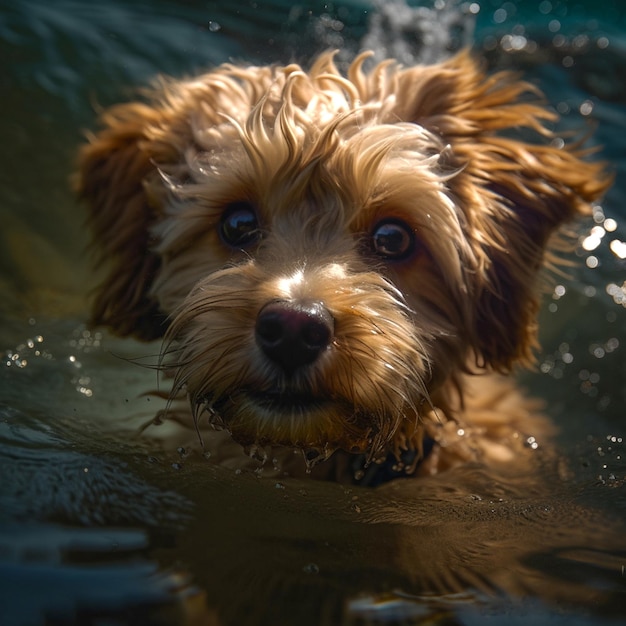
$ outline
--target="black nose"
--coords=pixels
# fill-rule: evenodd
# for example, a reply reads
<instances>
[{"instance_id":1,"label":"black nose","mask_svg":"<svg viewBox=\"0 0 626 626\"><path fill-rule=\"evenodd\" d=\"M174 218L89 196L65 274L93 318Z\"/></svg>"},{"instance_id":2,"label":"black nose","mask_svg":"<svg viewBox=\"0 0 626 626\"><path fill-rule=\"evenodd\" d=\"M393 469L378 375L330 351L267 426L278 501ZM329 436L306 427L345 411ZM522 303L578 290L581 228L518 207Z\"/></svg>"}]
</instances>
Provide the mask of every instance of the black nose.
<instances>
[{"instance_id":1,"label":"black nose","mask_svg":"<svg viewBox=\"0 0 626 626\"><path fill-rule=\"evenodd\" d=\"M300 302L274 301L265 305L258 313L255 331L257 343L268 358L278 365L288 374L300 367L314 362L329 345L333 337L334 325L334 318L320 302Z\"/></svg>"}]
</instances>

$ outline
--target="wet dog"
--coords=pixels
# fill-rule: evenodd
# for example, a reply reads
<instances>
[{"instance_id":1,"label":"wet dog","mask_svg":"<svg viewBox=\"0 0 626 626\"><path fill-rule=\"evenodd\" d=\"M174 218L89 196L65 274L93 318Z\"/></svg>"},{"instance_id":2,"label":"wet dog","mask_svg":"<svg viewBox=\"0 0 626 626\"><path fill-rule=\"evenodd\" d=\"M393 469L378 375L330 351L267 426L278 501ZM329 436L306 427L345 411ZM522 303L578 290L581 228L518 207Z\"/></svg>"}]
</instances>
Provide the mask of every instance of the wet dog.
<instances>
[{"instance_id":1,"label":"wet dog","mask_svg":"<svg viewBox=\"0 0 626 626\"><path fill-rule=\"evenodd\" d=\"M272 447L301 450L308 465L331 458L393 475L436 472L469 460L506 464L535 446L545 428L532 401L524 399L507 376L515 365L532 362L542 269L562 247L561 225L586 214L610 183L601 164L588 162L583 151L558 139L548 127L556 120L532 86L505 72L488 76L467 52L436 65L402 68L390 60L365 70L368 54L359 55L343 76L329 52L317 58L308 73L299 66L241 67L227 64L192 80L162 80L144 101L119 105L102 114L102 127L81 151L77 187L79 195L89 205L94 244L108 270L94 300L92 322L144 340L165 337L163 367L173 374L173 395L187 395L195 423L211 422L248 450Z\"/></svg>"}]
</instances>

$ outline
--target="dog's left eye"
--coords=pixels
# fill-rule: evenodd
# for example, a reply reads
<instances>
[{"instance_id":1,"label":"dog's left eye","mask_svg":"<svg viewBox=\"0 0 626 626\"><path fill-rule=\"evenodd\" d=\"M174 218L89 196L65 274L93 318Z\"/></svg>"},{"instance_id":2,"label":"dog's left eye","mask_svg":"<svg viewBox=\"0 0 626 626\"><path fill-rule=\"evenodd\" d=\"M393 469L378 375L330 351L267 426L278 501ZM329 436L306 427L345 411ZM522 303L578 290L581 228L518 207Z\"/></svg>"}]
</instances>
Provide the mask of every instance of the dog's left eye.
<instances>
[{"instance_id":1,"label":"dog's left eye","mask_svg":"<svg viewBox=\"0 0 626 626\"><path fill-rule=\"evenodd\" d=\"M228 246L242 248L247 246L255 242L260 238L261 234L255 209L250 203L241 201L229 204L223 214L220 221L220 232L222 239Z\"/></svg>"},{"instance_id":2,"label":"dog's left eye","mask_svg":"<svg viewBox=\"0 0 626 626\"><path fill-rule=\"evenodd\" d=\"M411 227L401 220L393 219L388 219L378 223L372 232L372 244L374 252L379 255L391 260L401 260L406 258L415 250L415 236Z\"/></svg>"}]
</instances>

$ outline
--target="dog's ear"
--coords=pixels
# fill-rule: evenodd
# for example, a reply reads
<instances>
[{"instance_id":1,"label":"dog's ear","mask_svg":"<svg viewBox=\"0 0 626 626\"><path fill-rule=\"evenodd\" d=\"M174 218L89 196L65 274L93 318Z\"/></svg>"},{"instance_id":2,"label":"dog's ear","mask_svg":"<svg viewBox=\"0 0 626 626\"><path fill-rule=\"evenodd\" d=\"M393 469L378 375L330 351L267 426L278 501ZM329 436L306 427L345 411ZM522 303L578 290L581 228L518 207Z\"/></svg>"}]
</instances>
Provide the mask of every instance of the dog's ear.
<instances>
[{"instance_id":1,"label":"dog's ear","mask_svg":"<svg viewBox=\"0 0 626 626\"><path fill-rule=\"evenodd\" d=\"M467 340L474 348L478 364L507 372L516 362L530 361L536 341L536 320L541 269L547 263L556 261L552 251L564 246L558 232L561 226L576 217L590 213L590 204L600 198L610 185L611 177L606 173L604 164L587 162L585 151L556 138L545 124L556 121L556 115L543 106L537 89L507 71L488 77L469 53L462 53L441 65L407 70L401 78L400 90L412 95L399 104L401 117L418 123L439 134L449 147L450 167L459 172L447 182L463 216L464 227L475 258L467 260L468 295L474 303L473 319L467 321Z\"/></svg>"},{"instance_id":2,"label":"dog's ear","mask_svg":"<svg viewBox=\"0 0 626 626\"><path fill-rule=\"evenodd\" d=\"M78 168L74 183L78 196L89 206L89 218L97 264L105 267L105 278L95 291L91 317L92 324L107 326L121 336L133 335L142 339L152 339L163 335L166 329L164 316L148 292L159 267L159 259L150 249L150 229L156 218L156 213L146 188L146 180L157 174L150 133L163 122L161 112L145 104L133 103L116 106L101 117L102 128L79 153Z\"/></svg>"},{"instance_id":3,"label":"dog's ear","mask_svg":"<svg viewBox=\"0 0 626 626\"><path fill-rule=\"evenodd\" d=\"M565 149L553 147L544 148L532 147L513 140L502 140L496 156L487 154L480 167L483 172L479 186L465 192L465 201L482 214L471 217L468 223L478 228L473 234L473 245L478 263L472 277L475 290L475 316L469 328L470 342L474 347L479 364L507 372L516 363L531 364L537 343L537 319L541 293L546 283L543 268L553 268L561 262L557 254L573 247L561 227L577 216L590 214L590 203L600 197L605 188L606 180L599 165L587 163ZM502 166L502 159L508 159L518 167L511 169Z\"/></svg>"}]
</instances>

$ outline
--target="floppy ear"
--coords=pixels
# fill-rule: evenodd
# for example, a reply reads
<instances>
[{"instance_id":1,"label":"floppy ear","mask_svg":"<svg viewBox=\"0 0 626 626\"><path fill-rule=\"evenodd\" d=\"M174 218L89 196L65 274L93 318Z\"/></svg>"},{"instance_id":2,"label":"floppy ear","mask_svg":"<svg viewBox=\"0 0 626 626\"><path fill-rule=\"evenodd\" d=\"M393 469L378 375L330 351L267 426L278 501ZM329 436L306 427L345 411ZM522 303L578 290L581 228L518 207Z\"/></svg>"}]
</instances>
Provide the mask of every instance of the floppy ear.
<instances>
[{"instance_id":1,"label":"floppy ear","mask_svg":"<svg viewBox=\"0 0 626 626\"><path fill-rule=\"evenodd\" d=\"M557 260L551 251L564 247L557 234L562 225L576 217L590 213L590 203L599 199L612 182L603 165L582 160L589 154L556 138L544 124L557 118L539 102L537 89L506 72L487 77L470 54L465 52L438 66L422 68L411 83L408 69L402 79L402 92L412 91L400 114L440 134L451 148L452 166L460 169L449 181L450 190L463 214L467 236L475 256L468 266L467 280L475 318L466 321L467 342L473 347L479 365L507 372L518 361L530 361L536 342L536 317L539 306L539 278L543 265Z\"/></svg>"},{"instance_id":2,"label":"floppy ear","mask_svg":"<svg viewBox=\"0 0 626 626\"><path fill-rule=\"evenodd\" d=\"M96 325L106 325L121 336L133 335L142 339L152 339L163 335L166 329L165 317L149 294L151 284L159 269L159 258L150 251L150 229L157 216L145 188L146 179L157 174L149 133L162 122L162 115L156 109L143 104L134 103L113 107L102 116L103 127L80 152L75 186L79 197L87 203L90 211L88 221L93 233L93 247L96 251L98 265L103 264L106 268L105 278L96 290L92 307L91 322Z\"/></svg>"},{"instance_id":3,"label":"floppy ear","mask_svg":"<svg viewBox=\"0 0 626 626\"><path fill-rule=\"evenodd\" d=\"M482 220L480 235L474 243L478 258L483 259L482 266L474 278L477 291L475 318L470 328L470 338L480 365L506 372L517 362L531 364L537 343L537 317L542 289L545 285L543 267L556 267L560 261L557 253L573 247L567 240L561 226L578 216L590 214L590 203L601 196L607 184L600 165L584 162L573 152L552 147L542 149L507 140L501 144L499 154L508 153L506 157L519 167L513 170L501 169L493 163L494 155L486 155L481 168L481 201L473 205L484 210L486 219ZM471 203L471 191L466 196Z\"/></svg>"}]
</instances>

